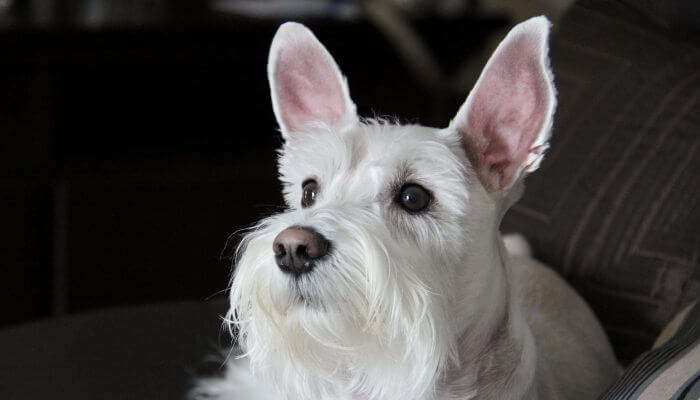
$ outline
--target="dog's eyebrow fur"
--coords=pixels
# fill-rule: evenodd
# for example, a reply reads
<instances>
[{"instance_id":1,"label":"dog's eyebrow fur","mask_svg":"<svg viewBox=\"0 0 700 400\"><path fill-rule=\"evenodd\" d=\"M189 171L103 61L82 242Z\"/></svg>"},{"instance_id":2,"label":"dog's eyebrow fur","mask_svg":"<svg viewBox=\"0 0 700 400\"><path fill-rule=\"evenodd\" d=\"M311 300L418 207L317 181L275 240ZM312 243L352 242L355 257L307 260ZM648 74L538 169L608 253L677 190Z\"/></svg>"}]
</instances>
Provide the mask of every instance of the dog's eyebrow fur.
<instances>
[{"instance_id":1,"label":"dog's eyebrow fur","mask_svg":"<svg viewBox=\"0 0 700 400\"><path fill-rule=\"evenodd\" d=\"M397 194L407 182L412 182L423 185L422 181L415 179L415 173L408 163L404 160L398 167L393 177L380 196L381 201L389 202L384 216L389 222L388 226L391 228L392 235L408 238L413 241L416 245L420 245L419 237L415 229L411 229L417 223L424 223L417 220L418 216L412 214L402 209L400 205L396 203L395 199ZM425 213L421 213L429 216L431 206L429 206ZM434 202L433 198L430 203Z\"/></svg>"},{"instance_id":2,"label":"dog's eyebrow fur","mask_svg":"<svg viewBox=\"0 0 700 400\"><path fill-rule=\"evenodd\" d=\"M396 170L396 171L392 179L389 180L389 184L385 186L385 190L382 193L381 198L384 200L393 201L396 194L406 182L410 180L414 173L406 161L403 161Z\"/></svg>"}]
</instances>

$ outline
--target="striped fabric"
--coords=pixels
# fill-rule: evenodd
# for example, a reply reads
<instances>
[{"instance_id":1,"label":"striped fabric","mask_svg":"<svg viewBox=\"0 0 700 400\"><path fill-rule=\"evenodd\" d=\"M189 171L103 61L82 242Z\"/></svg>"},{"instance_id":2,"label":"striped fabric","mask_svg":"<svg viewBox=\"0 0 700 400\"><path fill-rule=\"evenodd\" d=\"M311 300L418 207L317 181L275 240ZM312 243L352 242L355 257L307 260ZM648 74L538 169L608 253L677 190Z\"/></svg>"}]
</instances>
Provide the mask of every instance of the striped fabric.
<instances>
[{"instance_id":1,"label":"striped fabric","mask_svg":"<svg viewBox=\"0 0 700 400\"><path fill-rule=\"evenodd\" d=\"M676 400L700 400L700 302L696 302L687 312L677 331L662 345L644 354L637 358L618 381L602 396L599 400L626 400L630 399L649 400L669 399Z\"/></svg>"}]
</instances>

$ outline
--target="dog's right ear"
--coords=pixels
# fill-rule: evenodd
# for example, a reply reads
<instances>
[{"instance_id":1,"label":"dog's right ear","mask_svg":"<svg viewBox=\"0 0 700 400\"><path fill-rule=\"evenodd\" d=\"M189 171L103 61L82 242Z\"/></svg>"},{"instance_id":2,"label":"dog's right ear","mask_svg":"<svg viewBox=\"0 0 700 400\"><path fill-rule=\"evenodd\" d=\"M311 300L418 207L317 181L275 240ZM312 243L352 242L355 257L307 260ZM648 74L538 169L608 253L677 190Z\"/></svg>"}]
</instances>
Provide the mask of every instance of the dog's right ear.
<instances>
[{"instance_id":1,"label":"dog's right ear","mask_svg":"<svg viewBox=\"0 0 700 400\"><path fill-rule=\"evenodd\" d=\"M280 26L272 42L268 63L268 75L274 112L282 134L285 139L295 132L300 132L314 124L323 124L335 130L344 130L354 125L359 121L355 106L350 97L346 80L331 55L308 28L298 23L289 22Z\"/></svg>"}]
</instances>

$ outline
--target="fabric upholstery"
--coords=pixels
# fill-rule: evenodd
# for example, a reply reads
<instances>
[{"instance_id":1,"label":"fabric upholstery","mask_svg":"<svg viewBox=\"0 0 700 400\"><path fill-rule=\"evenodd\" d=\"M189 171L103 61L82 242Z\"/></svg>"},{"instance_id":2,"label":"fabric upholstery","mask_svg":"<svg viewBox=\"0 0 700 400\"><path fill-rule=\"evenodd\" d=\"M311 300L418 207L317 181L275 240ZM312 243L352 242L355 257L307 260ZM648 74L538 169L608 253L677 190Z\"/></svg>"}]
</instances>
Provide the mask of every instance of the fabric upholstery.
<instances>
[{"instance_id":1,"label":"fabric upholstery","mask_svg":"<svg viewBox=\"0 0 700 400\"><path fill-rule=\"evenodd\" d=\"M650 347L658 333L677 311L700 295L700 48L698 41L678 36L648 21L631 9L611 1L583 1L573 7L563 19L551 42L551 58L559 99L550 150L539 171L529 176L525 196L504 219L504 232L522 232L531 241L536 255L570 280L592 306L603 323L621 360L629 360Z\"/></svg>"},{"instance_id":2,"label":"fabric upholstery","mask_svg":"<svg viewBox=\"0 0 700 400\"><path fill-rule=\"evenodd\" d=\"M621 378L602 396L600 400L630 400L634 399L645 400L667 399L676 400L695 400L700 398L700 303L696 303L690 310L684 312L679 324L674 324L675 331L671 337L658 347L644 354L634 361Z\"/></svg>"}]
</instances>

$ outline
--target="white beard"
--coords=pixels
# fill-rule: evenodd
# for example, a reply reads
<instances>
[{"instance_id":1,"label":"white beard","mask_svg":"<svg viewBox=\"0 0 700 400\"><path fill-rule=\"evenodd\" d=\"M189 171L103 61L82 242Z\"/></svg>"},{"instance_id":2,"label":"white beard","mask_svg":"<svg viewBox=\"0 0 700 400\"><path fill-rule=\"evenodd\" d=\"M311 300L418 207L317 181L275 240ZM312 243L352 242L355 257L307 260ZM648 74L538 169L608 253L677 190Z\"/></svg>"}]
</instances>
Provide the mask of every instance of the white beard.
<instances>
[{"instance_id":1,"label":"white beard","mask_svg":"<svg viewBox=\"0 0 700 400\"><path fill-rule=\"evenodd\" d=\"M322 208L315 211L292 211L267 219L245 239L235 277L232 283L230 320L238 327L241 348L250 359L253 373L264 381L273 383L291 398L336 398L349 392L373 399L425 397L435 388L435 381L450 362L456 362L456 328L448 315L453 306L453 271L465 256L436 251L441 247L433 244L438 226L426 226L425 237L409 238L398 232L391 232L384 223L383 210L360 203L344 205ZM273 238L278 232L290 225L313 226L333 243L332 255L319 264L312 273L293 279L280 273L271 252ZM372 197L373 193L356 193L355 198ZM458 230L455 239L463 237L461 227L451 226ZM363 185L366 191L373 190L372 185Z\"/></svg>"}]
</instances>

